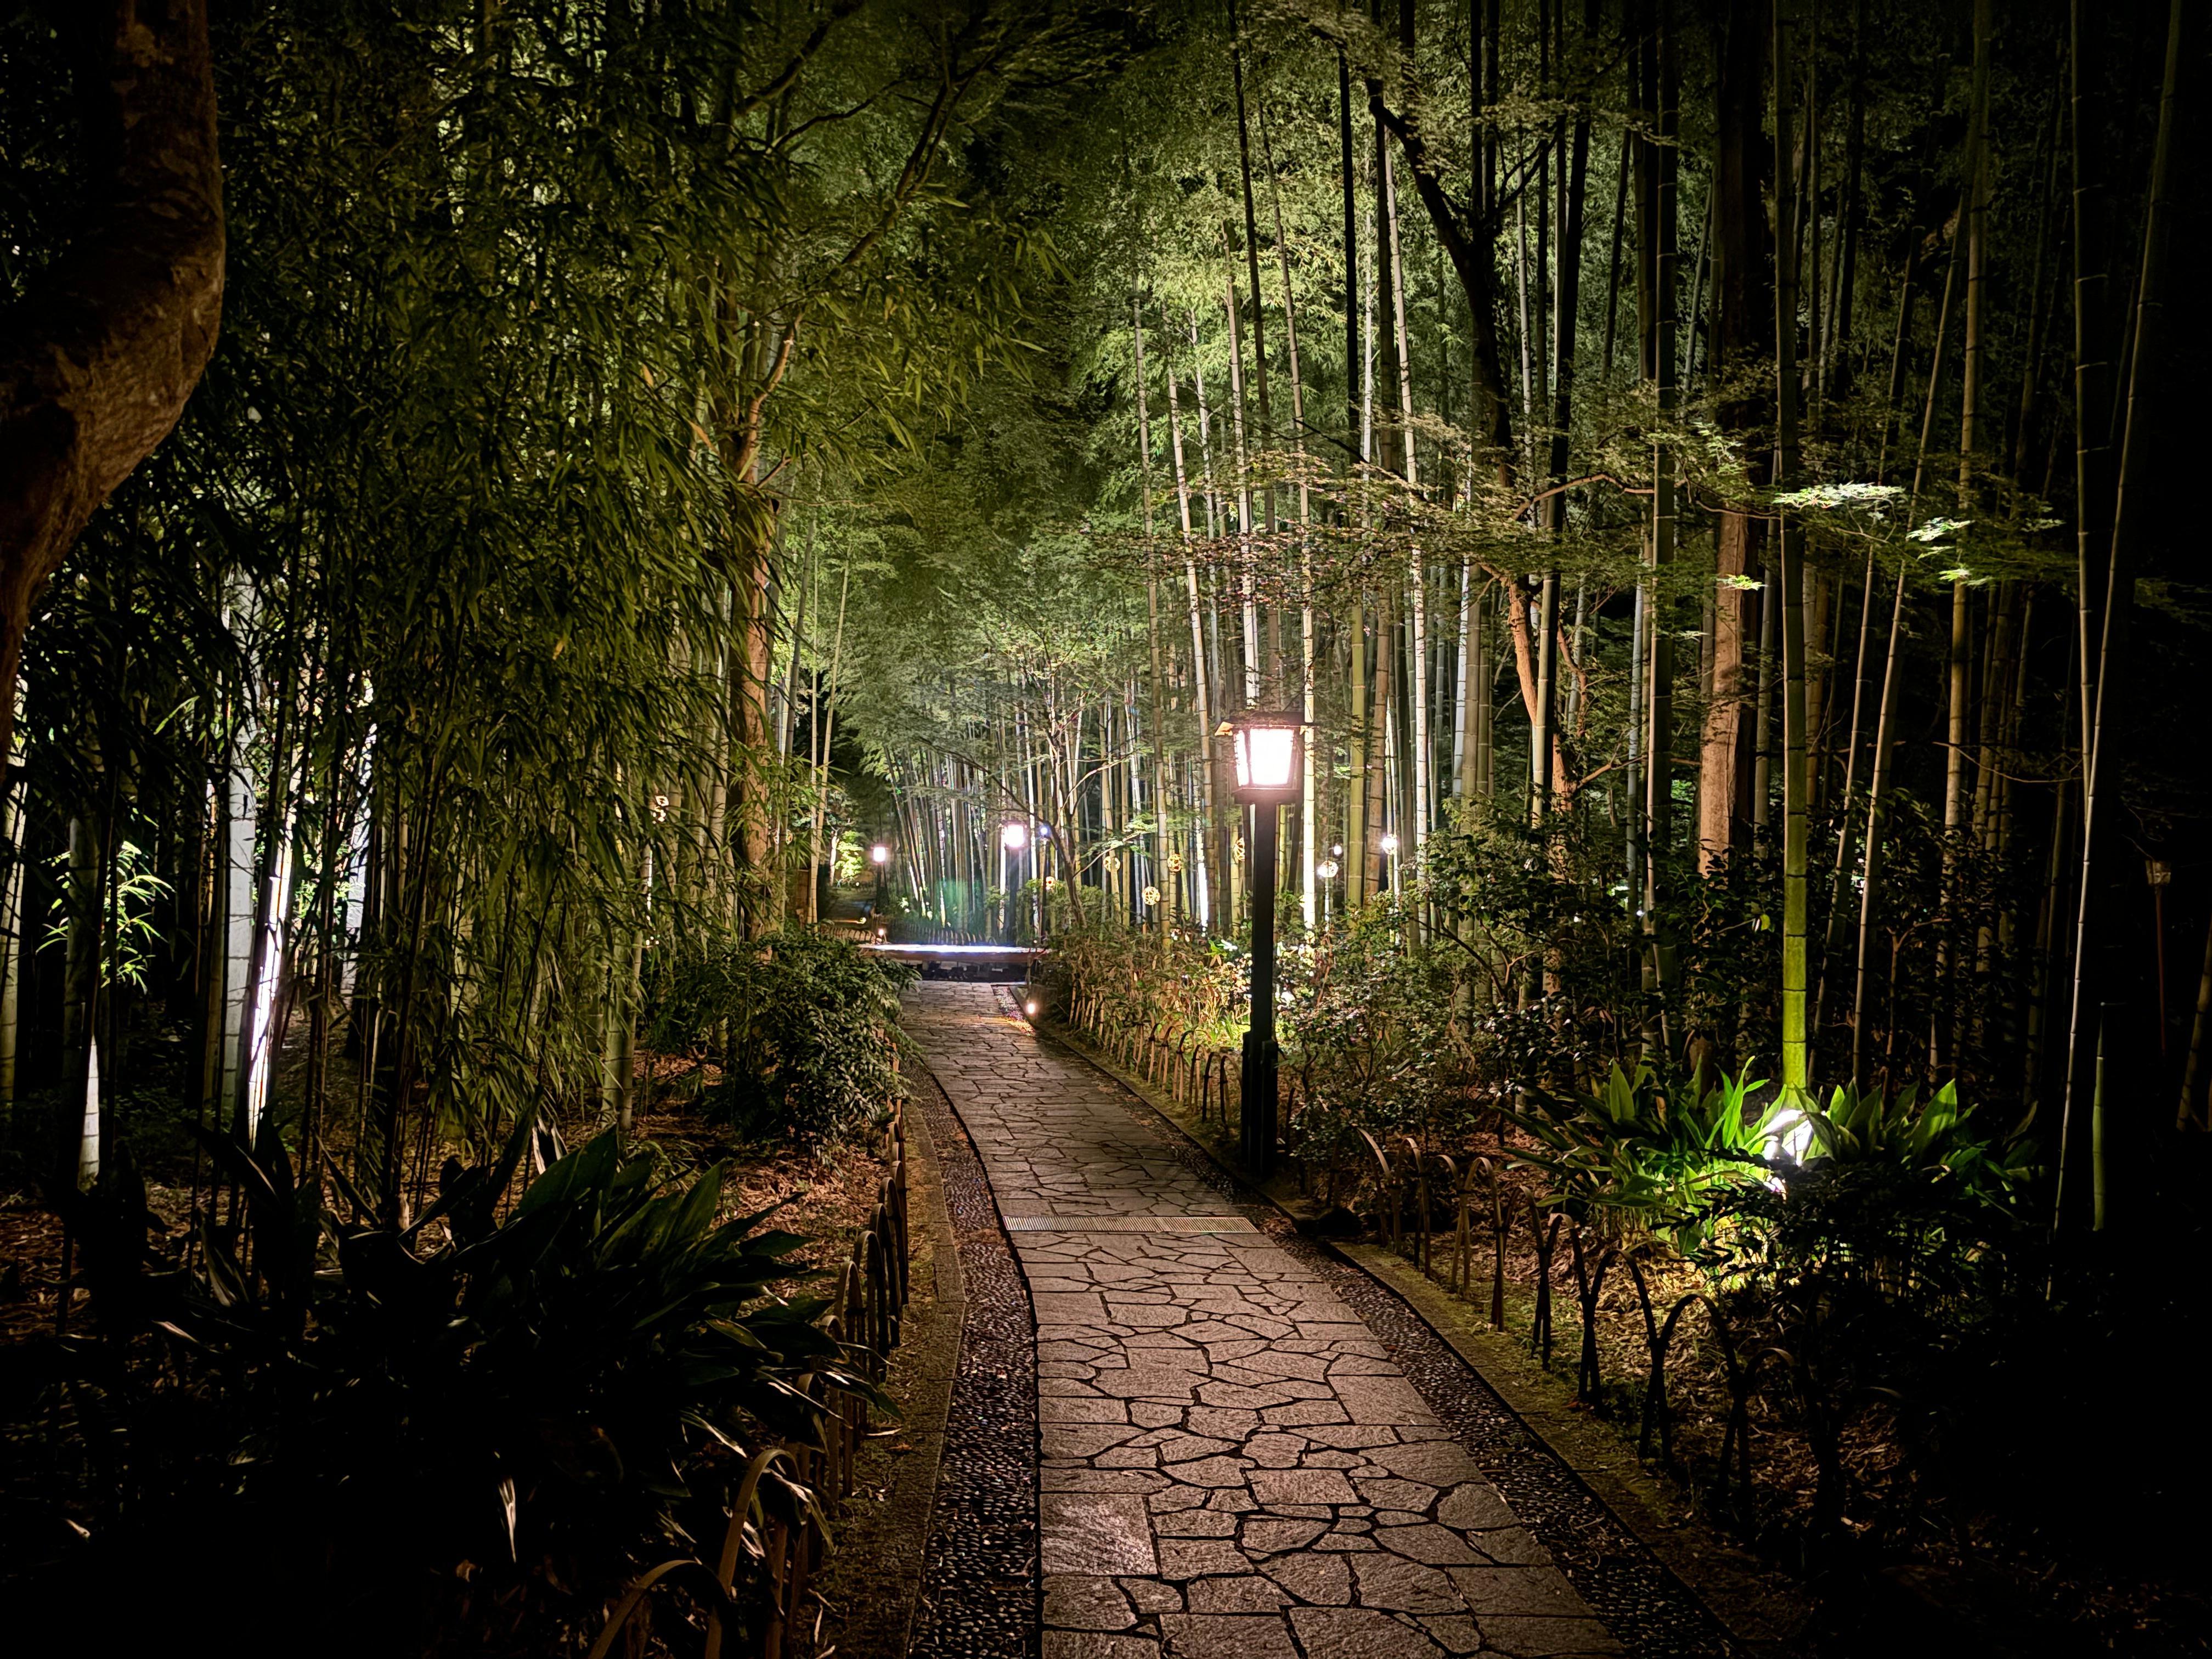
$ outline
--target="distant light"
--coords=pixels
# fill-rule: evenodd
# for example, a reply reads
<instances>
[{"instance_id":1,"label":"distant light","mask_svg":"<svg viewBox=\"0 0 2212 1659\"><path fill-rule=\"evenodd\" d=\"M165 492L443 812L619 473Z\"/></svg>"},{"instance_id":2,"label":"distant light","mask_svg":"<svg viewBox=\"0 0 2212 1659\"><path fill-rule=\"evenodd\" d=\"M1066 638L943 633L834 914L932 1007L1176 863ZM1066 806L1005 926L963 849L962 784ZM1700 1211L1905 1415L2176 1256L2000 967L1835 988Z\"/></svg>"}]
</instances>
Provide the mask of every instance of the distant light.
<instances>
[{"instance_id":1,"label":"distant light","mask_svg":"<svg viewBox=\"0 0 2212 1659\"><path fill-rule=\"evenodd\" d=\"M1340 859L1344 855L1346 849L1342 844L1332 844L1330 850L1332 856Z\"/></svg>"},{"instance_id":2,"label":"distant light","mask_svg":"<svg viewBox=\"0 0 2212 1659\"><path fill-rule=\"evenodd\" d=\"M1002 848L1007 851L1018 853L1027 845L1028 831L1025 824L1018 821L1009 821L1002 826L1000 836Z\"/></svg>"},{"instance_id":3,"label":"distant light","mask_svg":"<svg viewBox=\"0 0 2212 1659\"><path fill-rule=\"evenodd\" d=\"M1380 846L1382 852L1387 854L1395 854L1399 848L1399 838L1395 834L1385 833L1380 839Z\"/></svg>"},{"instance_id":4,"label":"distant light","mask_svg":"<svg viewBox=\"0 0 2212 1659\"><path fill-rule=\"evenodd\" d=\"M890 850L887 845L877 844L871 848L871 860L878 866L887 865L890 859Z\"/></svg>"}]
</instances>

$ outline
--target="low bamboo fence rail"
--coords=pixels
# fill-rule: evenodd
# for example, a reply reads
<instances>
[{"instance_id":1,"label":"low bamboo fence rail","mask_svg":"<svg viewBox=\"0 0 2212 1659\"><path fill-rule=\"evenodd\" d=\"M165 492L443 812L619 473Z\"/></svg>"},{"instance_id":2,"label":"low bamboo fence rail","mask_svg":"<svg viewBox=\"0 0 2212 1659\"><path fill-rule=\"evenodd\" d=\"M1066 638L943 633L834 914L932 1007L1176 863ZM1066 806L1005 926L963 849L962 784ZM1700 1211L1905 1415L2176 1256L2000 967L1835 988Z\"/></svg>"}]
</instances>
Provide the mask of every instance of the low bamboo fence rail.
<instances>
[{"instance_id":1,"label":"low bamboo fence rail","mask_svg":"<svg viewBox=\"0 0 2212 1659\"><path fill-rule=\"evenodd\" d=\"M1067 1024L1115 1064L1166 1096L1176 1106L1194 1108L1200 1123L1218 1122L1228 1129L1238 1121L1243 1085L1243 1057L1240 1047L1209 1040L1200 1028L1100 988L1076 985L1067 998ZM1288 1125L1308 1096L1303 1070L1287 1059L1278 1066L1278 1126ZM1297 1166L1303 1185L1305 1176L1304 1164L1287 1152L1285 1160Z\"/></svg>"},{"instance_id":2,"label":"low bamboo fence rail","mask_svg":"<svg viewBox=\"0 0 2212 1659\"><path fill-rule=\"evenodd\" d=\"M708 1606L702 1659L784 1659L810 1583L827 1557L830 1544L826 1519L854 1495L858 1453L870 1430L866 1402L809 1374L799 1385L821 1407L823 1445L770 1444L750 1453L734 1492L710 1590L682 1571L696 1564L687 1558L663 1562L639 1576L620 1598L588 1653L588 1659L607 1659L617 1639L657 1590L674 1581L693 1589ZM880 1384L901 1338L911 1280L908 1165L903 1107L895 1104L886 1133L890 1166L868 1220L842 1269L825 1330L844 1347L854 1370ZM815 1498L794 1518L772 1513L762 1498L762 1484L772 1470ZM725 1618L744 1613L746 1640L741 1648L728 1642ZM760 1599L750 1603L738 1573L747 1561L758 1564L749 1583Z\"/></svg>"}]
</instances>

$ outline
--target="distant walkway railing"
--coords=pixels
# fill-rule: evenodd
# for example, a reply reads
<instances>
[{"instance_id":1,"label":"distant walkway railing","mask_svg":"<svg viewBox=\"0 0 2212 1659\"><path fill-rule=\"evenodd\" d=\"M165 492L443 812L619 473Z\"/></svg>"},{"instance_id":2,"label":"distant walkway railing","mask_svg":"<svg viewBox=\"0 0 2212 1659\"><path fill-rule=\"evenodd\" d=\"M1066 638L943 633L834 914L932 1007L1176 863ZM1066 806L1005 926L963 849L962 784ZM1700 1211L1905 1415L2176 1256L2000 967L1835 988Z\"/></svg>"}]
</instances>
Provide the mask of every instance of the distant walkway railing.
<instances>
[{"instance_id":1,"label":"distant walkway railing","mask_svg":"<svg viewBox=\"0 0 2212 1659\"><path fill-rule=\"evenodd\" d=\"M1203 1028L1146 1009L1109 991L1077 986L1068 996L1068 1024L1118 1065L1168 1096L1176 1105L1194 1109L1200 1124L1216 1121L1227 1129L1237 1122L1241 1110L1243 1070L1242 1048L1210 1036ZM1310 1095L1306 1078L1299 1066L1286 1060L1278 1071L1278 1130L1289 1124ZM1302 1183L1306 1177L1303 1163L1285 1153L1298 1168Z\"/></svg>"}]
</instances>

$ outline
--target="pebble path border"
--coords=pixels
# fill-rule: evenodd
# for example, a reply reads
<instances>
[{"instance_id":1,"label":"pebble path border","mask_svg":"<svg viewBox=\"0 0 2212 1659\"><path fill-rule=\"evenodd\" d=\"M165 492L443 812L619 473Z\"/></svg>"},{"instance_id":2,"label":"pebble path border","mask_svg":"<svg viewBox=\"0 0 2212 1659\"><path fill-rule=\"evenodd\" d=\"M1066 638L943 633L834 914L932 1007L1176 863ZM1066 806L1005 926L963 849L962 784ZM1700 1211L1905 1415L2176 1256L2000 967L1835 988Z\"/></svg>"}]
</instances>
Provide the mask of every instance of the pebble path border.
<instances>
[{"instance_id":1,"label":"pebble path border","mask_svg":"<svg viewBox=\"0 0 2212 1659\"><path fill-rule=\"evenodd\" d=\"M965 1285L966 1304L910 1654L914 1659L1027 1659L1040 1650L1042 1613L1037 1497L1038 1440L1035 1322L1028 1289L1005 1233L980 1158L940 1085L926 1071L918 1078L915 1097L937 1150L944 1192Z\"/></svg>"},{"instance_id":2,"label":"pebble path border","mask_svg":"<svg viewBox=\"0 0 2212 1659\"><path fill-rule=\"evenodd\" d=\"M1161 1132L1173 1159L1256 1218L1261 1230L1301 1262L1314 1267L1382 1342L1439 1419L1447 1425L1608 1629L1640 1659L1735 1659L1742 1651L1698 1601L1506 1407L1487 1383L1393 1291L1333 1252L1299 1234L1279 1211L1250 1209L1252 1196L1195 1146L1181 1127L1125 1086L1115 1093L1130 1115ZM1111 1077L1080 1048L1040 1032L1041 1042L1079 1058Z\"/></svg>"}]
</instances>

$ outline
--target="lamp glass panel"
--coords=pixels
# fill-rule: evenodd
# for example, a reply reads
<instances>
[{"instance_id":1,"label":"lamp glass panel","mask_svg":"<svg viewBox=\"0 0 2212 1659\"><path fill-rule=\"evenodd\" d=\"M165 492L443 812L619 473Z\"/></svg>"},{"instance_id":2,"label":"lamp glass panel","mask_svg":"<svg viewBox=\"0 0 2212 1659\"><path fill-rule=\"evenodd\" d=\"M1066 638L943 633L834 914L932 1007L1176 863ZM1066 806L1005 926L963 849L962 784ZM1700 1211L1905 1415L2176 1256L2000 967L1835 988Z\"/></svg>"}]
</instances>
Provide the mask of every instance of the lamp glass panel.
<instances>
[{"instance_id":1,"label":"lamp glass panel","mask_svg":"<svg viewBox=\"0 0 2212 1659\"><path fill-rule=\"evenodd\" d=\"M1240 778L1240 784L1271 790L1287 788L1292 781L1295 770L1296 730L1289 726L1255 726L1244 734L1249 747L1249 776Z\"/></svg>"}]
</instances>

